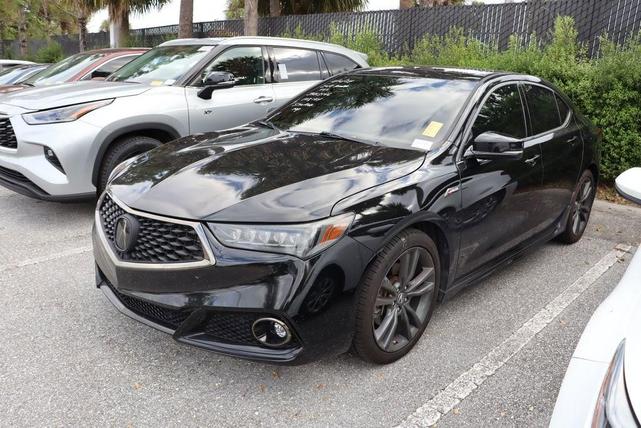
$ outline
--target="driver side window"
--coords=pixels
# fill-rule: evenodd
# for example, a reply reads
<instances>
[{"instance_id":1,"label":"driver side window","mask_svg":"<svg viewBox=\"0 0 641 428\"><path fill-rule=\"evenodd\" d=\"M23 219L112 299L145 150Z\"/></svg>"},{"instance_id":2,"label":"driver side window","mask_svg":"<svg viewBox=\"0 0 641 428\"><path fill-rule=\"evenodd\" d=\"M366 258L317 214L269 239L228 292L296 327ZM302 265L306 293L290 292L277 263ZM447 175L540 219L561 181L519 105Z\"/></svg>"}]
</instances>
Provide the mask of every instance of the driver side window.
<instances>
[{"instance_id":1,"label":"driver side window","mask_svg":"<svg viewBox=\"0 0 641 428\"><path fill-rule=\"evenodd\" d=\"M507 136L520 139L526 137L526 132L524 118L524 112L522 103L517 84L509 84L494 90L486 100L475 121L472 130L472 140L482 133L490 131Z\"/></svg>"},{"instance_id":2,"label":"driver side window","mask_svg":"<svg viewBox=\"0 0 641 428\"><path fill-rule=\"evenodd\" d=\"M232 73L236 80L236 86L243 85L249 85L264 84L265 80L264 65L262 51L261 47L239 47L228 49L216 57L203 71L200 77L200 85L208 75L214 71L223 71Z\"/></svg>"}]
</instances>

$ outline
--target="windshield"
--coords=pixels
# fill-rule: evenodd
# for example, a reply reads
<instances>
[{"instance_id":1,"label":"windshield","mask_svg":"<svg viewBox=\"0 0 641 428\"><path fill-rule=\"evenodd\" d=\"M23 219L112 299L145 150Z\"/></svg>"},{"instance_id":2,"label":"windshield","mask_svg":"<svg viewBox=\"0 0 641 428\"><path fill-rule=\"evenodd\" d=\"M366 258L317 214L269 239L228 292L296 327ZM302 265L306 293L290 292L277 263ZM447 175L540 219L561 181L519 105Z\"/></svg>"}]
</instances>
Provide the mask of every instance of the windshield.
<instances>
[{"instance_id":1,"label":"windshield","mask_svg":"<svg viewBox=\"0 0 641 428\"><path fill-rule=\"evenodd\" d=\"M330 133L361 140L402 147L412 146L425 149L443 140L469 95L476 88L477 82L472 80L450 80L434 78L424 78L395 75L352 74L330 80L311 90L289 104L269 118L275 126L295 132Z\"/></svg>"},{"instance_id":2,"label":"windshield","mask_svg":"<svg viewBox=\"0 0 641 428\"><path fill-rule=\"evenodd\" d=\"M69 57L51 66L42 72L35 75L26 80L24 83L36 86L42 86L63 83L68 81L87 67L104 57L105 53L81 53Z\"/></svg>"},{"instance_id":3,"label":"windshield","mask_svg":"<svg viewBox=\"0 0 641 428\"><path fill-rule=\"evenodd\" d=\"M17 67L13 67L6 70L0 72L0 84L4 85L16 83L18 81L24 78L25 75L29 75L41 69L37 68L28 66L19 66Z\"/></svg>"},{"instance_id":4,"label":"windshield","mask_svg":"<svg viewBox=\"0 0 641 428\"><path fill-rule=\"evenodd\" d=\"M171 85L192 69L195 64L205 56L215 46L207 45L189 45L187 46L167 46L155 48L137 58L114 73L108 80L142 83L156 86L165 85Z\"/></svg>"}]
</instances>

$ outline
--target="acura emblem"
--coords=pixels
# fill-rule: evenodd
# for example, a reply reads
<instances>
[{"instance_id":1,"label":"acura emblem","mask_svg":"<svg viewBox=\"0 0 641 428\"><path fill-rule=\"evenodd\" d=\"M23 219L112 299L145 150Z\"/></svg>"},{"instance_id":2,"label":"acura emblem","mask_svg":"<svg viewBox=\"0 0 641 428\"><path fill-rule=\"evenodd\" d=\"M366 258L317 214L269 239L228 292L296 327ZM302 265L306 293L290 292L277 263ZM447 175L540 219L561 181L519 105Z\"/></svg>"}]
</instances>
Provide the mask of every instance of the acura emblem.
<instances>
[{"instance_id":1,"label":"acura emblem","mask_svg":"<svg viewBox=\"0 0 641 428\"><path fill-rule=\"evenodd\" d=\"M137 237L139 228L139 224L136 218L129 214L124 214L117 218L115 227L114 242L115 248L121 252L126 252L130 250L134 247Z\"/></svg>"}]
</instances>

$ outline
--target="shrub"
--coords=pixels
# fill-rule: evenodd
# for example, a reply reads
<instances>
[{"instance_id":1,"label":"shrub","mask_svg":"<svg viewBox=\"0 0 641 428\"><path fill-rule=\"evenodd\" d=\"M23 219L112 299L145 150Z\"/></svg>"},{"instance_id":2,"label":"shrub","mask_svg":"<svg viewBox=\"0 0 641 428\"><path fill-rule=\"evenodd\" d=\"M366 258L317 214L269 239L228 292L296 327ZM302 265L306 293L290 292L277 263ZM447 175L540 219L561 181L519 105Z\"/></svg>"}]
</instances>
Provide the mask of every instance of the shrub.
<instances>
[{"instance_id":1,"label":"shrub","mask_svg":"<svg viewBox=\"0 0 641 428\"><path fill-rule=\"evenodd\" d=\"M36 62L47 63L55 63L63 59L65 55L64 54L62 47L59 43L55 41L51 41L46 46L39 49L38 50L33 57Z\"/></svg>"}]
</instances>

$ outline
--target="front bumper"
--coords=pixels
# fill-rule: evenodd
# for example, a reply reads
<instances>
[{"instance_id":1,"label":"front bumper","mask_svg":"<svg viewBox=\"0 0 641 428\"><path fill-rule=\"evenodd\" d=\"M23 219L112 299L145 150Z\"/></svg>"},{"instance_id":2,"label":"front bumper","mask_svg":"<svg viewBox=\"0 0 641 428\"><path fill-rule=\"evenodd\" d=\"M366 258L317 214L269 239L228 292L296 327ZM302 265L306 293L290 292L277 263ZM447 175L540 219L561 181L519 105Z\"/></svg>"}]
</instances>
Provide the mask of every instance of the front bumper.
<instances>
[{"instance_id":1,"label":"front bumper","mask_svg":"<svg viewBox=\"0 0 641 428\"><path fill-rule=\"evenodd\" d=\"M94 160L96 149L92 145L101 129L80 120L67 123L34 126L26 124L18 113L10 118L17 141L17 149L0 147L0 184L14 191L35 198L47 200L69 200L84 199L95 196L96 189L92 182ZM45 157L44 146L51 148L62 165L63 172Z\"/></svg>"},{"instance_id":2,"label":"front bumper","mask_svg":"<svg viewBox=\"0 0 641 428\"><path fill-rule=\"evenodd\" d=\"M304 261L290 256L233 249L222 246L204 226L202 236L211 253L211 262L204 265L182 267L175 265L167 268L143 263L122 263L115 255L101 228L98 217L93 230L93 238L97 285L121 312L152 327L170 334L177 341L227 355L275 363L301 364L324 356L340 354L348 350L351 345L354 323L354 292L371 254L369 250L351 238L345 237L324 252L312 259ZM251 333L251 326L255 320L264 317L272 317L283 321L293 333L293 340L282 348L269 348L258 342Z\"/></svg>"}]
</instances>

